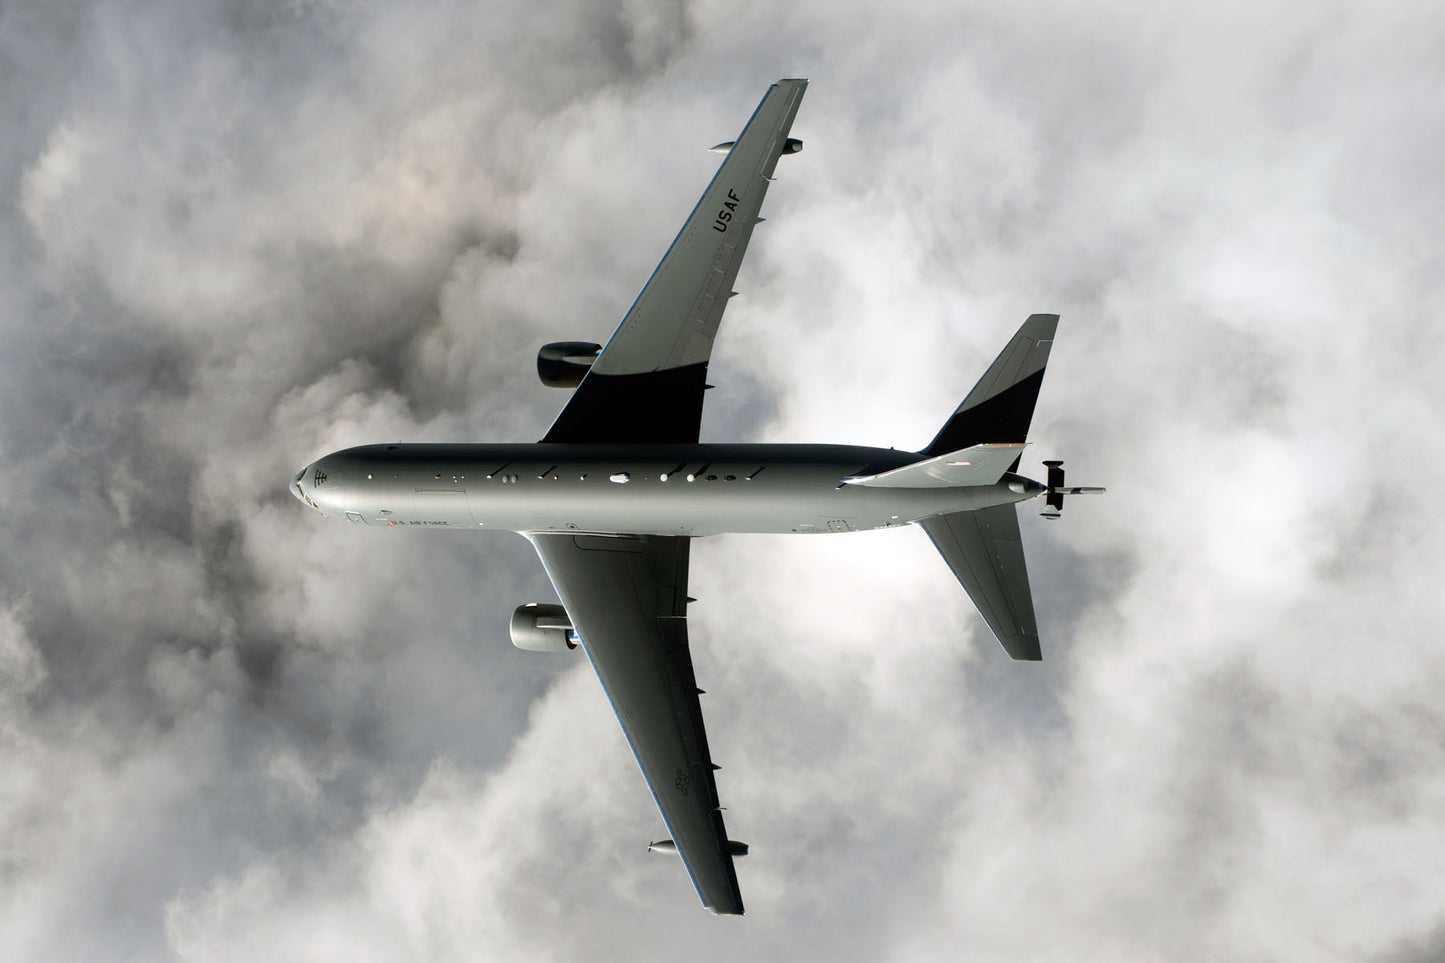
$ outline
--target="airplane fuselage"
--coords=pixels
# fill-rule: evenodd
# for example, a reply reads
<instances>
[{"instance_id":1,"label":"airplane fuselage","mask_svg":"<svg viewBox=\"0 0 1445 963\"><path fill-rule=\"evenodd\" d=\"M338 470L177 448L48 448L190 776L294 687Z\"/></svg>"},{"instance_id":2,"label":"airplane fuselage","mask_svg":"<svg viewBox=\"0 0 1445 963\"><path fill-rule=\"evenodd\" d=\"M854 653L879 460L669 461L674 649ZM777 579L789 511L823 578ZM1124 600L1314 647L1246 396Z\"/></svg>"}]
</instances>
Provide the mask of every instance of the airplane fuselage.
<instances>
[{"instance_id":1,"label":"airplane fuselage","mask_svg":"<svg viewBox=\"0 0 1445 963\"><path fill-rule=\"evenodd\" d=\"M924 458L915 452L852 446L767 444L611 445L542 443L501 445L423 444L370 445L336 452L307 467L292 483L293 493L321 511L370 526L469 531L496 529L523 532L580 532L700 536L725 533L830 533L894 527L937 515L1023 501L1045 490L1039 483L1008 473L995 485L923 488L884 488L847 484L842 479L881 473Z\"/></svg>"}]
</instances>

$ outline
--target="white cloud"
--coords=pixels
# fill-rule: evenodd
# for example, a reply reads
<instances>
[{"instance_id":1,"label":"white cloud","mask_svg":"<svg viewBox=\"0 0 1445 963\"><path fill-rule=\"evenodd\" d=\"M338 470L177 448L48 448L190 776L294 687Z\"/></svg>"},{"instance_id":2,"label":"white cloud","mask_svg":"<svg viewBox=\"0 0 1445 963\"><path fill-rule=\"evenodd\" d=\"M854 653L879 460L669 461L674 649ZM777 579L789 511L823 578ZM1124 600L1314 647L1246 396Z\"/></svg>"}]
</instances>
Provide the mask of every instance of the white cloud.
<instances>
[{"instance_id":1,"label":"white cloud","mask_svg":"<svg viewBox=\"0 0 1445 963\"><path fill-rule=\"evenodd\" d=\"M1429 500L1445 459L1432 416L1441 408L1439 118L1441 28L1428 5L1159 9L1135 5L829 7L627 2L603 6L275 5L51 6L0 20L11 125L0 157L14 202L0 219L0 511L8 541L0 560L0 745L8 778L0 795L0 955L13 959L656 958L676 956L1004 959L1432 958L1445 908L1433 861L1442 822L1440 533ZM808 146L782 162L715 359L706 437L915 446L927 441L1024 315L1044 309L1064 315L1024 467L1064 456L1074 481L1110 486L1056 523L1022 520L1048 662L1008 664L921 532L812 539L715 538L693 550L693 643L730 831L755 847L738 865L749 916L720 922L699 909L679 864L641 851L662 825L587 667L514 652L504 638L509 608L551 591L522 539L368 538L297 510L284 483L320 452L370 440L535 439L561 403L531 375L532 351L548 339L605 339L710 174L709 144L730 137L772 78L813 78L794 131Z\"/></svg>"}]
</instances>

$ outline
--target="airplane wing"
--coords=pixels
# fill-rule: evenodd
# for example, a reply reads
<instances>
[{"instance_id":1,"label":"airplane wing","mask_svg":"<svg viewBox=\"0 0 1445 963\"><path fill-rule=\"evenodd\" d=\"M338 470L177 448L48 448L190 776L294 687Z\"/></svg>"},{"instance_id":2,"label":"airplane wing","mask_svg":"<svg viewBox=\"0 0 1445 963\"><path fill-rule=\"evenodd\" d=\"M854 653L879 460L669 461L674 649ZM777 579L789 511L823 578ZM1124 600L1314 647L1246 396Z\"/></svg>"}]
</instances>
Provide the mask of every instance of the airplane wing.
<instances>
[{"instance_id":1,"label":"airplane wing","mask_svg":"<svg viewBox=\"0 0 1445 963\"><path fill-rule=\"evenodd\" d=\"M776 164L788 144L788 134L808 81L790 78L772 85L652 276L542 441L548 442L694 443L698 440L707 367L714 338Z\"/></svg>"},{"instance_id":2,"label":"airplane wing","mask_svg":"<svg viewBox=\"0 0 1445 963\"><path fill-rule=\"evenodd\" d=\"M980 613L1012 659L1036 661L1042 657L1015 505L1008 504L979 510L934 516L920 523L970 596Z\"/></svg>"},{"instance_id":3,"label":"airplane wing","mask_svg":"<svg viewBox=\"0 0 1445 963\"><path fill-rule=\"evenodd\" d=\"M689 544L688 537L530 534L531 539L595 669L702 902L716 914L742 915L743 906L717 793L688 645L686 615Z\"/></svg>"}]
</instances>

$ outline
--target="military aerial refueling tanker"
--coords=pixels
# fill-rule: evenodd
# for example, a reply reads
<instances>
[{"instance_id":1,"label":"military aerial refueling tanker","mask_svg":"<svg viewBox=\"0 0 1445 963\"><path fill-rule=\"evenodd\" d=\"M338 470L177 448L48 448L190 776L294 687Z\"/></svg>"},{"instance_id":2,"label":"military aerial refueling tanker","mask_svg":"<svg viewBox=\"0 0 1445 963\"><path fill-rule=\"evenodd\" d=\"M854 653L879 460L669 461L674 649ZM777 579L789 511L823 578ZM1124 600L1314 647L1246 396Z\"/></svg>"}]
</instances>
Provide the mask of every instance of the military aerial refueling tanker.
<instances>
[{"instance_id":1,"label":"military aerial refueling tanker","mask_svg":"<svg viewBox=\"0 0 1445 963\"><path fill-rule=\"evenodd\" d=\"M329 454L296 474L290 488L306 505L364 528L516 531L534 544L562 603L526 603L513 612L510 637L519 648L536 651L584 650L599 677L671 835L649 849L679 854L704 905L717 914L743 913L733 858L748 851L725 831L687 638L688 566L691 538L723 533L825 534L917 525L927 533L1009 655L1018 661L1042 658L1015 506L1043 495L1046 518L1059 518L1066 495L1099 492L1101 488L1066 487L1061 461L1047 461L1045 483L1017 473L1059 318L1051 314L1030 315L926 448L919 452L837 445L700 444L699 429L711 349L778 159L803 147L789 132L808 82L794 79L773 84L738 138L712 148L726 157L691 215L606 346L580 340L547 344L537 356L538 375L545 385L572 389L571 397L541 441L534 444L378 444Z\"/></svg>"}]
</instances>

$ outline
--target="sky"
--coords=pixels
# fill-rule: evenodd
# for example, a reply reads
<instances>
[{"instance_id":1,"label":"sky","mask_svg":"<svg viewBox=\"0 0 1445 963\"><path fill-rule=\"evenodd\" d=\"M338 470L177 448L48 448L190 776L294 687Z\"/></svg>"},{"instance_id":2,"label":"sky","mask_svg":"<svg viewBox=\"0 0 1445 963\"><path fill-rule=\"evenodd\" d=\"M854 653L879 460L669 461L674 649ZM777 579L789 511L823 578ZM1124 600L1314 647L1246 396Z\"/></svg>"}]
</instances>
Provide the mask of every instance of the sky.
<instances>
[{"instance_id":1,"label":"sky","mask_svg":"<svg viewBox=\"0 0 1445 963\"><path fill-rule=\"evenodd\" d=\"M1445 957L1444 523L1441 519L1445 190L1445 21L1432 3L893 3L490 2L57 1L0 5L0 959L19 960L1259 960L1420 962ZM364 533L300 507L285 488L295 470L333 449L382 441L535 441L565 400L536 380L534 354L545 341L607 339L687 213L769 82L811 78L793 131L806 148L781 161L714 352L703 440L924 446L1028 313L1062 315L1022 470L1065 458L1071 483L1109 487L1051 522L1020 513L1046 661L1011 664L922 532L705 538L692 551L691 643L730 833L753 847L737 865L748 916L718 919L701 909L679 863L644 851L666 832L586 660L514 650L506 629L514 605L556 598L527 542L512 534Z\"/></svg>"}]
</instances>

